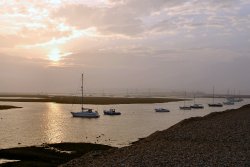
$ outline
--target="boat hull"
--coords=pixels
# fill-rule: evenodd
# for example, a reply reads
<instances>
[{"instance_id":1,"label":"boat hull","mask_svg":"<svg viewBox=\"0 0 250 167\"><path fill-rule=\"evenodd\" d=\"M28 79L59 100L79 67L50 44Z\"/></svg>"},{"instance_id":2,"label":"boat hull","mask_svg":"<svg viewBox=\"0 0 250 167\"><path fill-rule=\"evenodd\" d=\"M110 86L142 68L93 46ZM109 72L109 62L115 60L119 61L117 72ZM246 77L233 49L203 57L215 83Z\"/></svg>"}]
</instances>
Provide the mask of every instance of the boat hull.
<instances>
[{"instance_id":1,"label":"boat hull","mask_svg":"<svg viewBox=\"0 0 250 167\"><path fill-rule=\"evenodd\" d=\"M224 105L234 105L234 102L233 102L227 101L229 102L223 102Z\"/></svg>"},{"instance_id":2,"label":"boat hull","mask_svg":"<svg viewBox=\"0 0 250 167\"><path fill-rule=\"evenodd\" d=\"M190 106L192 109L204 109L204 106L200 105L195 105L197 104Z\"/></svg>"},{"instance_id":3,"label":"boat hull","mask_svg":"<svg viewBox=\"0 0 250 167\"><path fill-rule=\"evenodd\" d=\"M181 106L183 107L179 107L181 111L182 110L191 110L191 107L185 106Z\"/></svg>"},{"instance_id":4,"label":"boat hull","mask_svg":"<svg viewBox=\"0 0 250 167\"><path fill-rule=\"evenodd\" d=\"M155 109L155 112L171 112L167 109Z\"/></svg>"},{"instance_id":5,"label":"boat hull","mask_svg":"<svg viewBox=\"0 0 250 167\"><path fill-rule=\"evenodd\" d=\"M244 100L241 98L228 97L227 99L226 97L227 101L232 102L242 102Z\"/></svg>"},{"instance_id":6,"label":"boat hull","mask_svg":"<svg viewBox=\"0 0 250 167\"><path fill-rule=\"evenodd\" d=\"M114 112L104 111L104 115L121 115L121 113L119 112Z\"/></svg>"},{"instance_id":7,"label":"boat hull","mask_svg":"<svg viewBox=\"0 0 250 167\"><path fill-rule=\"evenodd\" d=\"M217 104L208 104L209 107L223 107L223 104L219 103Z\"/></svg>"},{"instance_id":8,"label":"boat hull","mask_svg":"<svg viewBox=\"0 0 250 167\"><path fill-rule=\"evenodd\" d=\"M99 118L100 117L98 113L92 112L86 113L88 112L71 112L72 116L74 117L89 118Z\"/></svg>"}]
</instances>

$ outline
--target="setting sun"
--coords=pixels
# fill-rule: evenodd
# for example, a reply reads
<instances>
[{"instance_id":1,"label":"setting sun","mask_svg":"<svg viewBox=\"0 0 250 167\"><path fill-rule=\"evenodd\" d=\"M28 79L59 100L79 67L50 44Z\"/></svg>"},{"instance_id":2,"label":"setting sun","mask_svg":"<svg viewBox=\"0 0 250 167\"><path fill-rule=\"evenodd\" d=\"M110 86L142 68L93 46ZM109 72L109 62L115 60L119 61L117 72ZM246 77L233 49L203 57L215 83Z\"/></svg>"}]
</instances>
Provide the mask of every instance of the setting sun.
<instances>
[{"instance_id":1,"label":"setting sun","mask_svg":"<svg viewBox=\"0 0 250 167\"><path fill-rule=\"evenodd\" d=\"M62 56L61 57L60 50L57 48L54 49L50 52L48 56L49 60L56 62L60 61Z\"/></svg>"}]
</instances>

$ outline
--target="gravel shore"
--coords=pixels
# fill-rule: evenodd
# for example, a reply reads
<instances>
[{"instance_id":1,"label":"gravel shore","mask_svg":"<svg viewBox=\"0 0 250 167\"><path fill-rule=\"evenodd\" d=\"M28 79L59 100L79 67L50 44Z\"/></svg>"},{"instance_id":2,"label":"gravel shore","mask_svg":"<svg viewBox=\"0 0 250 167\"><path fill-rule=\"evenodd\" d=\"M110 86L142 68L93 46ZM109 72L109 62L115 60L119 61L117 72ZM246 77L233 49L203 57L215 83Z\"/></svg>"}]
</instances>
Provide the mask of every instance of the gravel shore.
<instances>
[{"instance_id":1,"label":"gravel shore","mask_svg":"<svg viewBox=\"0 0 250 167\"><path fill-rule=\"evenodd\" d=\"M105 151L95 152L88 153L81 157L73 160L61 166L66 167L80 166L87 167L119 167L154 167L177 166L250 166L250 104L237 109L220 112L212 113L204 117L197 117L184 120L166 130L156 132L130 146L121 148L116 148Z\"/></svg>"}]
</instances>

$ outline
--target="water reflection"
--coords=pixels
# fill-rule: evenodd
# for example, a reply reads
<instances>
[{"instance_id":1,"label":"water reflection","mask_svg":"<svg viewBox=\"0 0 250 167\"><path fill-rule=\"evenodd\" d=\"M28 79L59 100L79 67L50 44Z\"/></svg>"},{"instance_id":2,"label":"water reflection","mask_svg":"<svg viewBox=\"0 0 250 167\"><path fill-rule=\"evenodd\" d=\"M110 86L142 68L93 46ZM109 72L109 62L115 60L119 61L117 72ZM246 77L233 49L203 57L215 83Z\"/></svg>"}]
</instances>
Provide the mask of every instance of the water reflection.
<instances>
[{"instance_id":1,"label":"water reflection","mask_svg":"<svg viewBox=\"0 0 250 167\"><path fill-rule=\"evenodd\" d=\"M43 115L44 123L40 126L44 126L45 140L51 143L54 143L63 141L64 137L64 134L62 130L63 126L62 111L60 104L56 103L45 103L47 107L47 109L44 113Z\"/></svg>"},{"instance_id":2,"label":"water reflection","mask_svg":"<svg viewBox=\"0 0 250 167\"><path fill-rule=\"evenodd\" d=\"M231 106L225 106L221 108L213 108L206 106L212 99L201 98L197 98L196 102L205 105L204 109L193 110L187 111L179 110L179 106L183 106L183 102L177 102L154 104L123 104L115 106L116 110L122 113L122 115L114 117L110 116L106 116L102 114L103 109L114 108L112 105L87 105L84 107L94 108L98 108L101 116L97 119L91 119L73 118L70 112L72 109L72 104L44 103L18 103L14 102L10 105L21 106L24 108L0 111L0 138L0 148L4 148L31 145L36 145L44 143L71 142L86 142L106 144L120 147L121 146L125 146L139 138L148 136L158 130L166 129L180 121L189 117L202 116L215 111L223 111L232 108L238 108L243 105L250 103L250 99L246 99L242 102ZM153 109L158 107L168 108L171 111L168 113L155 113ZM75 111L78 111L81 106L79 105L75 105ZM215 99L219 102L223 102L224 99ZM186 103L188 105L193 103L192 100ZM10 102L2 103L3 104L10 104Z\"/></svg>"}]
</instances>

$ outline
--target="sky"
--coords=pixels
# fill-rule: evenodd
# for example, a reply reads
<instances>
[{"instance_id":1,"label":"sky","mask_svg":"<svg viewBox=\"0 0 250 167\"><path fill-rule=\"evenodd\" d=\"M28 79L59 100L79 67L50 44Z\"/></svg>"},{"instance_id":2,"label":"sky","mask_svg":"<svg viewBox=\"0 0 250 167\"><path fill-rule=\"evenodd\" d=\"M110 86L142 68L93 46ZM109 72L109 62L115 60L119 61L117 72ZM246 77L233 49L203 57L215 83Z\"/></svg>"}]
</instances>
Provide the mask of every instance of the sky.
<instances>
[{"instance_id":1,"label":"sky","mask_svg":"<svg viewBox=\"0 0 250 167\"><path fill-rule=\"evenodd\" d=\"M67 93L77 91L81 81L81 73L84 73L84 89L91 91L101 90L136 89L149 89L185 91L201 91L211 93L213 86L218 93L225 93L229 90L239 90L243 94L250 94L250 0L244 0L124 0L11 0L0 0L0 92Z\"/></svg>"}]
</instances>

